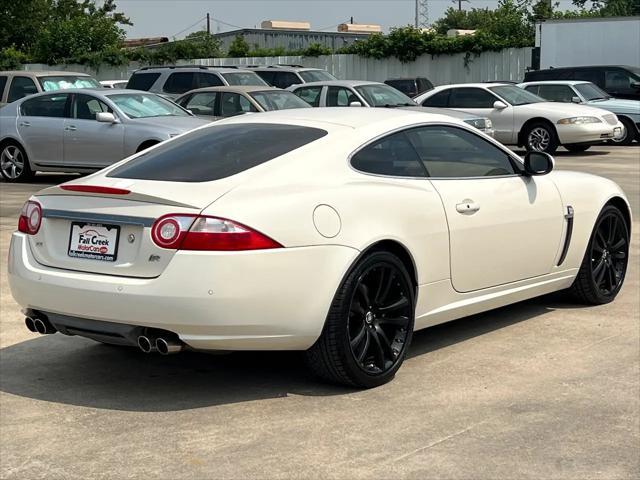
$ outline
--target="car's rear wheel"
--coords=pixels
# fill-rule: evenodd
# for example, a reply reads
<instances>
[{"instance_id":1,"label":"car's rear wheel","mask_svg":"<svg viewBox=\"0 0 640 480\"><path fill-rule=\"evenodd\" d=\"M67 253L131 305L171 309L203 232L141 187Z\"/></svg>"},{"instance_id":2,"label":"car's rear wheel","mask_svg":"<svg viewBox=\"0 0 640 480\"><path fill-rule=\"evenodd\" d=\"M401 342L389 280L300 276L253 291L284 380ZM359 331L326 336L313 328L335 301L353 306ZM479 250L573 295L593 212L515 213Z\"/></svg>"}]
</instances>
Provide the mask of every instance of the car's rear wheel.
<instances>
[{"instance_id":1,"label":"car's rear wheel","mask_svg":"<svg viewBox=\"0 0 640 480\"><path fill-rule=\"evenodd\" d=\"M308 364L317 375L326 380L347 385L368 388L381 385L391 380L402 364L412 337L414 322L414 288L406 268L396 255L382 251L376 251L363 258L349 273L336 294L330 308L322 334L315 344L306 353Z\"/></svg>"},{"instance_id":2,"label":"car's rear wheel","mask_svg":"<svg viewBox=\"0 0 640 480\"><path fill-rule=\"evenodd\" d=\"M626 146L632 144L636 136L636 131L635 126L632 121L627 118L622 117L618 119L624 126L623 137L617 139L613 139L612 142L617 145Z\"/></svg>"},{"instance_id":3,"label":"car's rear wheel","mask_svg":"<svg viewBox=\"0 0 640 480\"><path fill-rule=\"evenodd\" d=\"M623 284L627 268L629 251L629 232L627 223L619 209L609 204L603 209L596 222L582 263L578 274L570 290L574 297L584 303L594 305L605 304L614 300Z\"/></svg>"},{"instance_id":4,"label":"car's rear wheel","mask_svg":"<svg viewBox=\"0 0 640 480\"><path fill-rule=\"evenodd\" d=\"M33 175L26 153L20 145L14 142L9 142L4 144L0 150L0 173L3 179L8 182L17 182L29 180Z\"/></svg>"},{"instance_id":5,"label":"car's rear wheel","mask_svg":"<svg viewBox=\"0 0 640 480\"><path fill-rule=\"evenodd\" d=\"M559 144L556 137L556 133L552 126L543 122L531 124L527 129L524 134L525 148L529 151L538 151L553 154L557 149Z\"/></svg>"},{"instance_id":6,"label":"car's rear wheel","mask_svg":"<svg viewBox=\"0 0 640 480\"><path fill-rule=\"evenodd\" d=\"M565 149L567 149L569 152L576 153L584 152L590 148L590 145L564 145Z\"/></svg>"}]
</instances>

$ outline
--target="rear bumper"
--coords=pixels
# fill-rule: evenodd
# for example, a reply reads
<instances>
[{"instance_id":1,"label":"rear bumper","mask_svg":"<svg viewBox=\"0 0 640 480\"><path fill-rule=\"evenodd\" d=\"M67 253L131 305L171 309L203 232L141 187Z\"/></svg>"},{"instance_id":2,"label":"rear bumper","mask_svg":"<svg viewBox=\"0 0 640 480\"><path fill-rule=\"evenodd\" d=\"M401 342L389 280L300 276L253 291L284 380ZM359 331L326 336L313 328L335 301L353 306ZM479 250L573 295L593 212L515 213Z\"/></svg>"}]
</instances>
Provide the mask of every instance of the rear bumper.
<instances>
[{"instance_id":1,"label":"rear bumper","mask_svg":"<svg viewBox=\"0 0 640 480\"><path fill-rule=\"evenodd\" d=\"M243 350L296 350L309 348L320 335L331 301L343 276L359 252L345 246L317 246L245 252L178 252L159 278L145 279L83 273L47 267L36 263L25 234L14 233L11 241L8 266L10 288L15 299L24 308L72 317L88 322L82 328L90 330L94 320L161 329L176 333L184 343L196 349Z\"/></svg>"},{"instance_id":2,"label":"rear bumper","mask_svg":"<svg viewBox=\"0 0 640 480\"><path fill-rule=\"evenodd\" d=\"M624 127L619 121L617 125L611 125L607 123L586 124L578 125L555 125L558 135L561 144L597 144L614 138L618 138L623 135Z\"/></svg>"}]
</instances>

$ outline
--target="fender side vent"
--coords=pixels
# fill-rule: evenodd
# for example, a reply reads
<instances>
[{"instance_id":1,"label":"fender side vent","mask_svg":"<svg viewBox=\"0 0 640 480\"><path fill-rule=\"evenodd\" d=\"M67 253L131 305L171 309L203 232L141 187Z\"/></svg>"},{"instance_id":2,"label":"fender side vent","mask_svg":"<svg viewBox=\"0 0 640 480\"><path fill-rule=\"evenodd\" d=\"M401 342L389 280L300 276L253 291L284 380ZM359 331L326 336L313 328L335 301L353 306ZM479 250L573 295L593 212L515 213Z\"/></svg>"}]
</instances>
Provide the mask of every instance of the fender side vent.
<instances>
[{"instance_id":1,"label":"fender side vent","mask_svg":"<svg viewBox=\"0 0 640 480\"><path fill-rule=\"evenodd\" d=\"M562 265L567 255L571 240L573 228L574 218L574 210L572 206L567 206L567 212L565 215L565 217L567 224L565 239L562 251L559 259L557 265L558 266Z\"/></svg>"}]
</instances>

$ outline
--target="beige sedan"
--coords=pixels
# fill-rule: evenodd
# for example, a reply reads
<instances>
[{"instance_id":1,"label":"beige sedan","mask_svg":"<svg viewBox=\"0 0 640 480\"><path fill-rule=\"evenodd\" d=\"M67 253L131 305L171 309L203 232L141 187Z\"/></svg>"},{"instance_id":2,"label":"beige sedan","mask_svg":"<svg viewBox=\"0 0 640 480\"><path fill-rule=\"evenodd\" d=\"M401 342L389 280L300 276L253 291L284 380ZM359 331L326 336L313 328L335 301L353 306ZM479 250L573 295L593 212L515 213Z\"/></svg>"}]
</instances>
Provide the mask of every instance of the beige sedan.
<instances>
[{"instance_id":1,"label":"beige sedan","mask_svg":"<svg viewBox=\"0 0 640 480\"><path fill-rule=\"evenodd\" d=\"M197 116L205 119L214 120L249 113L300 108L311 108L306 102L291 92L272 87L256 86L226 86L222 87L208 87L189 91L174 101L182 107L189 110Z\"/></svg>"}]
</instances>

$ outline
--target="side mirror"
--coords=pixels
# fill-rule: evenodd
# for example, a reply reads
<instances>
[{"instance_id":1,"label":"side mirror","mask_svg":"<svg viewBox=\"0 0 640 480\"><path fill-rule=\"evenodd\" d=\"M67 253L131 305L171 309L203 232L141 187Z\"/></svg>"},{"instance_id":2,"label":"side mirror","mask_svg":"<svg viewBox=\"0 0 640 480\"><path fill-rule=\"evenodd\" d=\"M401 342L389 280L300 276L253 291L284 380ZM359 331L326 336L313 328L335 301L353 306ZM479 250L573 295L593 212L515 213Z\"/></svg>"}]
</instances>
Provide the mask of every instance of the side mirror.
<instances>
[{"instance_id":1,"label":"side mirror","mask_svg":"<svg viewBox=\"0 0 640 480\"><path fill-rule=\"evenodd\" d=\"M507 104L506 104L503 102L498 100L493 103L493 108L499 110L501 110L507 108Z\"/></svg>"},{"instance_id":2,"label":"side mirror","mask_svg":"<svg viewBox=\"0 0 640 480\"><path fill-rule=\"evenodd\" d=\"M118 122L116 118L113 113L107 112L98 112L96 115L96 119L98 122L107 123L116 123Z\"/></svg>"},{"instance_id":3,"label":"side mirror","mask_svg":"<svg viewBox=\"0 0 640 480\"><path fill-rule=\"evenodd\" d=\"M554 167L554 160L552 156L544 152L530 151L524 156L524 162L525 174L529 176L545 175L552 171Z\"/></svg>"},{"instance_id":4,"label":"side mirror","mask_svg":"<svg viewBox=\"0 0 640 480\"><path fill-rule=\"evenodd\" d=\"M361 102L357 101L353 101L349 103L349 107L361 107L363 106Z\"/></svg>"},{"instance_id":5,"label":"side mirror","mask_svg":"<svg viewBox=\"0 0 640 480\"><path fill-rule=\"evenodd\" d=\"M578 96L574 96L571 98L571 102L574 103L578 104L582 103L580 98Z\"/></svg>"}]
</instances>

